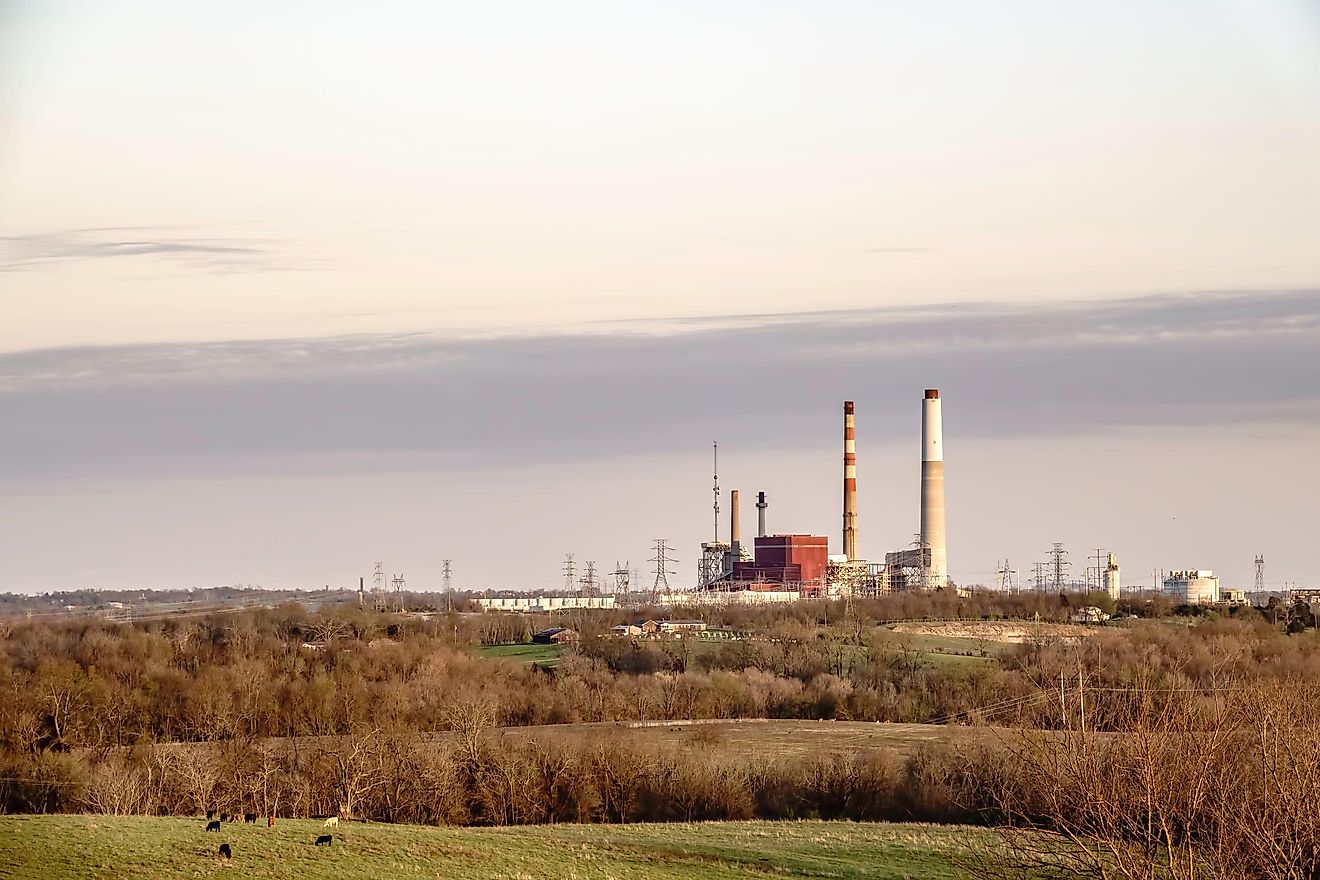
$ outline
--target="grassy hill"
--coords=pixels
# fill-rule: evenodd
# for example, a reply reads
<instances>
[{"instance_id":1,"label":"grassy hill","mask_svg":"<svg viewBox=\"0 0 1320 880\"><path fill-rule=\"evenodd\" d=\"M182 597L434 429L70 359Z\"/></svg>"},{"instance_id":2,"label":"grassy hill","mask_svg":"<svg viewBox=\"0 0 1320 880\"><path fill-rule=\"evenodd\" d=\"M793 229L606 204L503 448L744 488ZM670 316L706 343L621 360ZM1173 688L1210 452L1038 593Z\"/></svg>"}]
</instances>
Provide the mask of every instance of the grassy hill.
<instances>
[{"instance_id":1,"label":"grassy hill","mask_svg":"<svg viewBox=\"0 0 1320 880\"><path fill-rule=\"evenodd\" d=\"M609 880L653 878L717 878L812 877L929 880L972 877L957 865L972 847L991 839L982 829L891 824L734 822L679 825L557 826L481 829L342 823L331 849L311 845L322 825L310 820L281 820L275 828L227 823L220 834L204 832L202 819L79 816L0 816L0 878L108 878L241 877L352 880L381 877L441 877L450 880L528 880L545 877ZM215 855L221 842L230 842L235 857L228 864Z\"/></svg>"}]
</instances>

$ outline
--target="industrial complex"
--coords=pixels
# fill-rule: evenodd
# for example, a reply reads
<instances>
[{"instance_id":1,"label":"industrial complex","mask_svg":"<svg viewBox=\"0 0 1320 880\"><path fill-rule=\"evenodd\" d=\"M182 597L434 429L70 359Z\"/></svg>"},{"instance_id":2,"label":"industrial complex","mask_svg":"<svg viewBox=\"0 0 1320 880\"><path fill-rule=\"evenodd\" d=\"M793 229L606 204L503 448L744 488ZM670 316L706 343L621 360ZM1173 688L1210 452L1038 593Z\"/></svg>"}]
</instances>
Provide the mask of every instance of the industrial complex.
<instances>
[{"instance_id":1,"label":"industrial complex","mask_svg":"<svg viewBox=\"0 0 1320 880\"><path fill-rule=\"evenodd\" d=\"M687 605L794 602L804 599L876 596L895 592L961 589L950 580L946 520L942 398L939 389L925 389L920 401L920 488L916 539L870 558L863 553L859 527L857 457L857 408L854 401L843 401L841 523L837 552L831 552L829 537L807 531L769 531L767 525L769 501L764 490L755 493L756 530L750 541L743 537L742 492L736 488L724 493L720 488L718 442L713 447L713 534L697 548L695 582L670 586L674 557L668 542L658 538L654 544L654 580L643 585L639 572L616 562L613 591L596 577L595 562L585 562L585 576L578 578L572 555L566 556L563 592L489 592L475 601L487 610L542 611L620 607L626 604ZM1084 576L1072 578L1064 544L1054 543L1046 561L1036 563L1026 591L1103 593L1116 602L1122 593L1121 570L1115 553L1096 548ZM1189 604L1210 604L1237 599L1243 591L1221 590L1218 578L1204 569L1187 569L1154 573L1155 589L1176 601ZM1019 592L1017 573L1006 560L996 564L996 590ZM1257 593L1261 590L1263 557L1257 557ZM727 527L727 541L720 538L723 526ZM378 566L377 582L385 582ZM727 521L720 513L726 503Z\"/></svg>"},{"instance_id":2,"label":"industrial complex","mask_svg":"<svg viewBox=\"0 0 1320 880\"><path fill-rule=\"evenodd\" d=\"M949 585L946 542L941 395L937 389L926 389L921 405L921 481L919 531L915 546L885 553L882 561L868 561L859 550L856 407L852 400L843 403L843 455L841 552L831 555L827 536L805 533L766 533L766 493L757 492L757 532L749 549L742 538L740 490L729 492L729 541L720 541L718 458L715 479L715 532L712 540L701 544L695 590L658 596L661 601L699 603L706 601L779 602L826 596L876 595L896 590L943 589Z\"/></svg>"}]
</instances>

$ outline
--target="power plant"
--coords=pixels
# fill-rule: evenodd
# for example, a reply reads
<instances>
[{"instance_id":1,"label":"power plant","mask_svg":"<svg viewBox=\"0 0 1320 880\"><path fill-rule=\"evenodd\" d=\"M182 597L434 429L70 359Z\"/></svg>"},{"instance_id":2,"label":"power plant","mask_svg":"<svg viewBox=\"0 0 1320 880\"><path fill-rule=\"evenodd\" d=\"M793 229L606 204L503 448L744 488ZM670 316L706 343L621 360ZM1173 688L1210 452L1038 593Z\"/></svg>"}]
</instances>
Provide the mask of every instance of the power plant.
<instances>
[{"instance_id":1,"label":"power plant","mask_svg":"<svg viewBox=\"0 0 1320 880\"><path fill-rule=\"evenodd\" d=\"M859 538L856 413L855 401L843 402L842 538L839 554L830 554L826 536L793 532L767 533L767 503L765 491L757 492L757 531L750 552L742 540L740 490L729 491L729 541L720 541L718 516L720 493L716 466L715 491L716 524L713 539L702 544L695 590L661 596L661 601L731 601L780 602L826 596L877 595L895 590L942 589L949 585L946 541L941 399L937 389L927 389L921 402L921 483L917 547L885 553L884 562L870 563L861 554Z\"/></svg>"}]
</instances>

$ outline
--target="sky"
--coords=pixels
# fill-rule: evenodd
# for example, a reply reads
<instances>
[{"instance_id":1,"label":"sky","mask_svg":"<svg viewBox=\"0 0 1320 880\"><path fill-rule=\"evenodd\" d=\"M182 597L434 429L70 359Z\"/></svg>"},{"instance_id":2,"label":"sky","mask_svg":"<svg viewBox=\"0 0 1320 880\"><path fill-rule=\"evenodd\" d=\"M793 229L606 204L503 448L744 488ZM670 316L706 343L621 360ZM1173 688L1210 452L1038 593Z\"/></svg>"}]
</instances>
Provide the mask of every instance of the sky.
<instances>
[{"instance_id":1,"label":"sky","mask_svg":"<svg viewBox=\"0 0 1320 880\"><path fill-rule=\"evenodd\" d=\"M609 570L626 561L649 583L650 541L667 537L677 558L670 584L689 585L711 527L710 442L720 441L722 486L769 493L771 530L840 536L841 401L857 400L861 551L872 558L909 544L917 525L921 390L939 386L945 401L950 571L958 582L988 583L1005 557L1024 575L1062 540L1078 574L1097 547L1117 552L1127 582L1150 583L1154 569L1202 567L1249 586L1255 554L1265 554L1267 585L1320 585L1313 535L1320 502L1320 12L1309 0L1166 0L1162 2L682 3L94 3L0 0L0 588L354 585L379 559L416 589L438 589L442 559L453 559L456 588L557 587L565 552Z\"/></svg>"}]
</instances>

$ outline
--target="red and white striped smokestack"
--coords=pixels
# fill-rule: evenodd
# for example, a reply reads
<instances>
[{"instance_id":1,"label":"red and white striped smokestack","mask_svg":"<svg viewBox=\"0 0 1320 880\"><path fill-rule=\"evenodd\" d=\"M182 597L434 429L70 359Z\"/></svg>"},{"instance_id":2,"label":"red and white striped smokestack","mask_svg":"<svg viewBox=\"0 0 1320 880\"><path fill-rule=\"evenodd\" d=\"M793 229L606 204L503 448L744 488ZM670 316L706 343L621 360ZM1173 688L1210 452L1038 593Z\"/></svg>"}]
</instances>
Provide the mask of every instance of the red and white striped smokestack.
<instances>
[{"instance_id":1,"label":"red and white striped smokestack","mask_svg":"<svg viewBox=\"0 0 1320 880\"><path fill-rule=\"evenodd\" d=\"M845 401L844 406L844 474L843 497L843 550L850 562L858 559L857 546L856 467L854 401Z\"/></svg>"}]
</instances>

